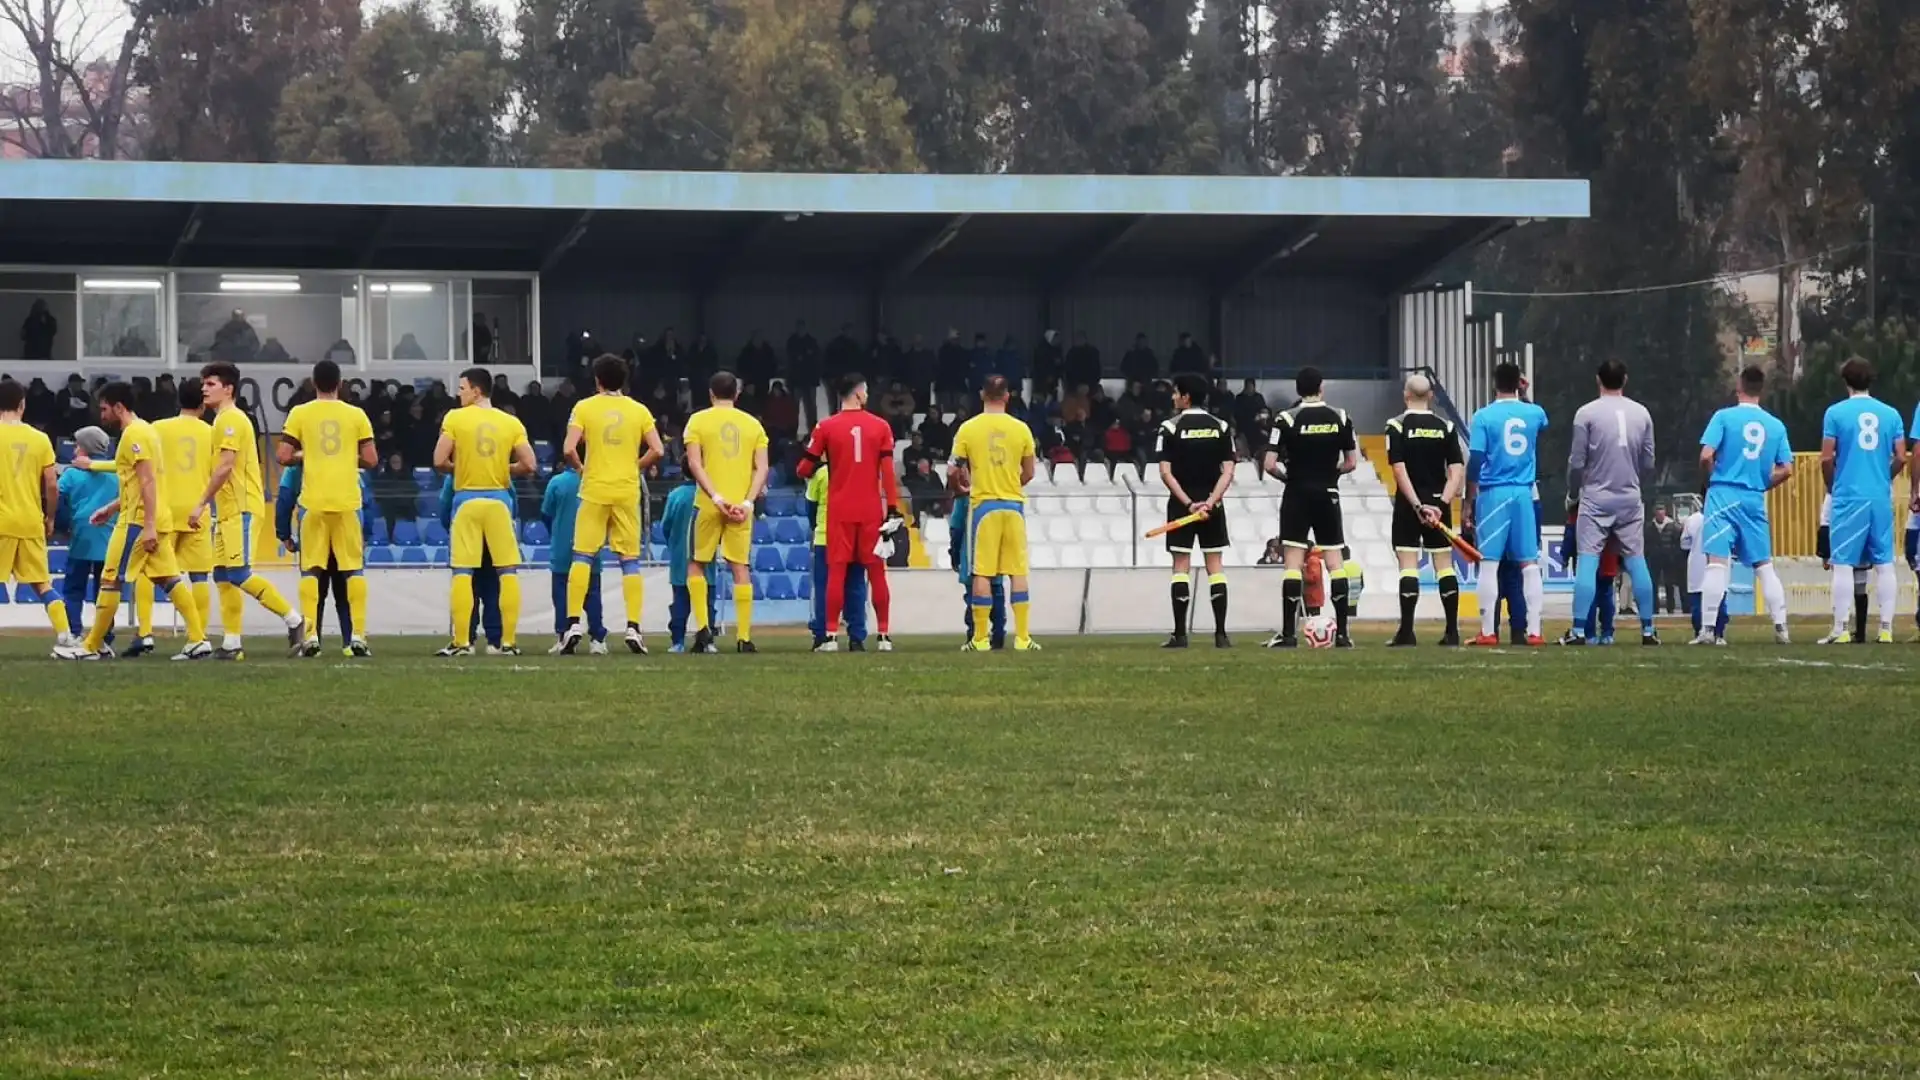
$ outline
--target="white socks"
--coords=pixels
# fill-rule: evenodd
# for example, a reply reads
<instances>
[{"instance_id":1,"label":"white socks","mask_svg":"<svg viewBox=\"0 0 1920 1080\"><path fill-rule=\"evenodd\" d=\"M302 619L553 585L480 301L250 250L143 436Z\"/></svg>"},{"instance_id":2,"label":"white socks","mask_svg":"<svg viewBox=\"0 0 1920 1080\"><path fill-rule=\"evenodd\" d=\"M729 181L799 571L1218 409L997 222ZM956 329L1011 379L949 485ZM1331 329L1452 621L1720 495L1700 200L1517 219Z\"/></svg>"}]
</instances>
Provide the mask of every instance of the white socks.
<instances>
[{"instance_id":1,"label":"white socks","mask_svg":"<svg viewBox=\"0 0 1920 1080\"><path fill-rule=\"evenodd\" d=\"M1720 606L1724 601L1729 582L1730 568L1726 563L1710 562L1706 570L1702 588L1701 611L1701 633L1711 634L1716 625ZM1775 609L1776 624L1784 621L1784 615ZM1769 595L1768 606L1773 609L1773 598ZM1764 569L1771 570L1770 566Z\"/></svg>"},{"instance_id":2,"label":"white socks","mask_svg":"<svg viewBox=\"0 0 1920 1080\"><path fill-rule=\"evenodd\" d=\"M1848 631L1850 620L1854 577L1853 568L1836 564L1831 569L1831 600L1833 616L1833 630L1835 634L1842 634Z\"/></svg>"},{"instance_id":3,"label":"white socks","mask_svg":"<svg viewBox=\"0 0 1920 1080\"><path fill-rule=\"evenodd\" d=\"M1899 586L1894 565L1889 563L1875 566L1876 586L1876 601L1879 611L1881 631L1890 632L1894 621L1894 609L1898 602Z\"/></svg>"},{"instance_id":4,"label":"white socks","mask_svg":"<svg viewBox=\"0 0 1920 1080\"><path fill-rule=\"evenodd\" d=\"M1787 627L1789 613L1784 586L1771 562L1755 568L1755 576L1776 630ZM1707 625L1712 625L1712 620L1717 619L1718 601L1711 607L1706 607L1703 600L1703 618ZM1720 596L1724 596L1728 568L1724 564L1719 566L1721 591ZM1711 588L1715 567L1710 566L1708 573L1709 588Z\"/></svg>"},{"instance_id":5,"label":"white socks","mask_svg":"<svg viewBox=\"0 0 1920 1080\"><path fill-rule=\"evenodd\" d=\"M1527 633L1529 637L1541 637L1544 596L1543 579L1540 566L1535 562L1522 568L1523 595L1527 606L1526 619Z\"/></svg>"},{"instance_id":6,"label":"white socks","mask_svg":"<svg viewBox=\"0 0 1920 1080\"><path fill-rule=\"evenodd\" d=\"M1496 634L1499 596L1499 575L1500 563L1496 560L1486 560L1481 563L1478 574L1477 587L1481 618L1482 636L1492 636Z\"/></svg>"}]
</instances>

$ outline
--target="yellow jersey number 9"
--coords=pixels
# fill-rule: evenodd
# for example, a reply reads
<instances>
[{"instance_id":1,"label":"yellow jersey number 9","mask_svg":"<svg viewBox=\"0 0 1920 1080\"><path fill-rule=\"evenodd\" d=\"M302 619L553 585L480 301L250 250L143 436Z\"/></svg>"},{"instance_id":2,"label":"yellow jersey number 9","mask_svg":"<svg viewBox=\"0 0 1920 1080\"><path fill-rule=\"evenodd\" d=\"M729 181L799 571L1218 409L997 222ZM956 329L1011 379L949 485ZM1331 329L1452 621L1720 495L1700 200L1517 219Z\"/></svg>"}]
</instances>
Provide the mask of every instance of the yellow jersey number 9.
<instances>
[{"instance_id":1,"label":"yellow jersey number 9","mask_svg":"<svg viewBox=\"0 0 1920 1080\"><path fill-rule=\"evenodd\" d=\"M719 432L721 444L726 457L730 459L738 458L741 448L741 439L738 427L730 422L722 425Z\"/></svg>"},{"instance_id":2,"label":"yellow jersey number 9","mask_svg":"<svg viewBox=\"0 0 1920 1080\"><path fill-rule=\"evenodd\" d=\"M987 443L989 463L997 467L1004 467L1008 462L1008 456L1005 444L1005 432L996 432L989 436Z\"/></svg>"}]
</instances>

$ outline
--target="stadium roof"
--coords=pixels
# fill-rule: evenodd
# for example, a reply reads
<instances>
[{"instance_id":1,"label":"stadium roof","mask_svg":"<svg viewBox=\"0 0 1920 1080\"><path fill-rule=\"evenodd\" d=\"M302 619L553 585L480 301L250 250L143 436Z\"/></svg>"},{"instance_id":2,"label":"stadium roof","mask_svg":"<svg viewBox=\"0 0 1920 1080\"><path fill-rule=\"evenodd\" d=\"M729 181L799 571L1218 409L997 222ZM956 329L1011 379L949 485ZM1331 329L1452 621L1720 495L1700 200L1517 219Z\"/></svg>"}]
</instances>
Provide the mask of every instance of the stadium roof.
<instances>
[{"instance_id":1,"label":"stadium roof","mask_svg":"<svg viewBox=\"0 0 1920 1080\"><path fill-rule=\"evenodd\" d=\"M624 271L703 279L744 270L865 272L886 280L925 268L957 273L1018 273L1068 279L1093 271L1203 273L1223 284L1242 282L1286 259L1290 272L1363 271L1392 287L1412 283L1447 256L1522 220L1587 217L1590 197L1585 181L1458 179L692 173L152 162L15 161L0 163L0 264L467 271L580 269Z\"/></svg>"}]
</instances>

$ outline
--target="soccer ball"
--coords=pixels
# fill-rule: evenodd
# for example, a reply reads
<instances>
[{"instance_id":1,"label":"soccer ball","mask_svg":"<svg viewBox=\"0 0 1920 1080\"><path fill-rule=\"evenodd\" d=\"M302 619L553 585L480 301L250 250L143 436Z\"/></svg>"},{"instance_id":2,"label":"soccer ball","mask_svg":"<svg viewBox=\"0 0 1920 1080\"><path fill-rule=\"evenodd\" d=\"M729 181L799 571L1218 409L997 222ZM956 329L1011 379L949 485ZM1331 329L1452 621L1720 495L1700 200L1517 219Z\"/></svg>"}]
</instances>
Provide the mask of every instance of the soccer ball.
<instances>
[{"instance_id":1,"label":"soccer ball","mask_svg":"<svg viewBox=\"0 0 1920 1080\"><path fill-rule=\"evenodd\" d=\"M1334 644L1336 631L1336 622L1333 616L1324 613L1308 616L1304 621L1302 627L1302 637L1310 647L1318 649L1330 648Z\"/></svg>"}]
</instances>

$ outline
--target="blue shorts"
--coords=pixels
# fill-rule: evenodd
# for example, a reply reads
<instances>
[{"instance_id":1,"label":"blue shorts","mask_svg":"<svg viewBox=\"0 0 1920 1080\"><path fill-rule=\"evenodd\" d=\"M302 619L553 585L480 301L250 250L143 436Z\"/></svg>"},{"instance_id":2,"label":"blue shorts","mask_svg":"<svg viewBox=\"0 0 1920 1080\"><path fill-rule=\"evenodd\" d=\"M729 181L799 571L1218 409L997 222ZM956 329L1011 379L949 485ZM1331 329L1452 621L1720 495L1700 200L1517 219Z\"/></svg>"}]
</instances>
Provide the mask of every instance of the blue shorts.
<instances>
[{"instance_id":1,"label":"blue shorts","mask_svg":"<svg viewBox=\"0 0 1920 1080\"><path fill-rule=\"evenodd\" d=\"M1835 498L1831 504L1830 527L1830 560L1833 564L1855 567L1877 566L1893 562L1894 544L1893 510L1890 497L1883 496L1877 499L1856 500Z\"/></svg>"},{"instance_id":2,"label":"blue shorts","mask_svg":"<svg viewBox=\"0 0 1920 1080\"><path fill-rule=\"evenodd\" d=\"M1497 561L1534 562L1539 559L1539 525L1536 504L1530 487L1515 485L1483 489L1478 494L1475 513L1476 543L1484 558Z\"/></svg>"},{"instance_id":3,"label":"blue shorts","mask_svg":"<svg viewBox=\"0 0 1920 1080\"><path fill-rule=\"evenodd\" d=\"M1710 487L1704 504L1701 543L1703 553L1711 558L1732 558L1750 567L1757 567L1772 560L1770 523L1764 493L1738 487L1719 485Z\"/></svg>"}]
</instances>

